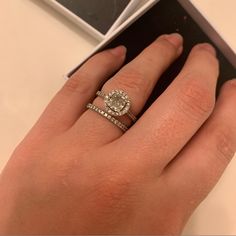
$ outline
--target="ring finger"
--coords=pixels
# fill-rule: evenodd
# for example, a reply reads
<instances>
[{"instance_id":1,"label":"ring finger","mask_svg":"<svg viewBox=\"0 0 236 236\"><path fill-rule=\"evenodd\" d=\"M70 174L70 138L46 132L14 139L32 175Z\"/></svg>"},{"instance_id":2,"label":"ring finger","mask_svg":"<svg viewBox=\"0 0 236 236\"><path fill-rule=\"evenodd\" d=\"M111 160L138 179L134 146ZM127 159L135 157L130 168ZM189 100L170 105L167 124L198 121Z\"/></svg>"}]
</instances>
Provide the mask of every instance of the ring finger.
<instances>
[{"instance_id":1,"label":"ring finger","mask_svg":"<svg viewBox=\"0 0 236 236\"><path fill-rule=\"evenodd\" d=\"M125 91L129 97L131 104L130 110L136 117L143 108L155 85L158 79L161 75L178 56L182 53L183 47L183 39L180 35L175 33L176 34L164 35L161 36L141 53L140 55L131 62L125 66L111 79L104 84L102 91L106 94L116 89ZM105 144L110 142L124 134L122 130L97 113L89 109L84 113L76 123L74 127L77 133L79 132L85 139L98 144ZM114 117L127 126L131 126L131 121L129 117L127 116ZM104 101L98 96L92 103L104 111Z\"/></svg>"}]
</instances>

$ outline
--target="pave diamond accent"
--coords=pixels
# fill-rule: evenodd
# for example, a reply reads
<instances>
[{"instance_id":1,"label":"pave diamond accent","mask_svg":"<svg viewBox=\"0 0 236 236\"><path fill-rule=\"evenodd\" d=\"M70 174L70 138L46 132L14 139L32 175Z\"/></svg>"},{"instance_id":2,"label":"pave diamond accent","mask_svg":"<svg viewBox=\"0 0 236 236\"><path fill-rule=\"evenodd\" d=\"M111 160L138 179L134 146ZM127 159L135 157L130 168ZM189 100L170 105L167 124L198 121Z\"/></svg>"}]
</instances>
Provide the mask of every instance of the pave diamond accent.
<instances>
[{"instance_id":1,"label":"pave diamond accent","mask_svg":"<svg viewBox=\"0 0 236 236\"><path fill-rule=\"evenodd\" d=\"M126 132L128 129L128 127L124 124L107 113L93 104L89 103L87 106L87 108L99 114L104 117L111 122L121 129L122 131Z\"/></svg>"}]
</instances>

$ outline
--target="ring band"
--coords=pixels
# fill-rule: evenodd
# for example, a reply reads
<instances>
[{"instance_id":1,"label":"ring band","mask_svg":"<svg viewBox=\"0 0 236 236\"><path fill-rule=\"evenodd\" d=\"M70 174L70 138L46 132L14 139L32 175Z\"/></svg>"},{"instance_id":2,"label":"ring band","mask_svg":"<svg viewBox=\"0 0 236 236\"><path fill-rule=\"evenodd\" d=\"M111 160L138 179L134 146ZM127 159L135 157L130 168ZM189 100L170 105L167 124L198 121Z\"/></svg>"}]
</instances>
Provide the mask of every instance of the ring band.
<instances>
[{"instance_id":1,"label":"ring band","mask_svg":"<svg viewBox=\"0 0 236 236\"><path fill-rule=\"evenodd\" d=\"M138 120L137 119L135 115L134 115L130 112L131 102L128 96L124 91L120 90L114 90L106 94L102 91L99 91L95 94L98 96L102 98L103 98L105 105L106 112L111 115L115 116L119 116L128 115L134 123Z\"/></svg>"},{"instance_id":2,"label":"ring band","mask_svg":"<svg viewBox=\"0 0 236 236\"><path fill-rule=\"evenodd\" d=\"M87 108L99 114L104 117L112 123L114 124L124 132L126 132L128 129L128 127L124 124L106 112L99 108L93 104L89 103L87 106Z\"/></svg>"}]
</instances>

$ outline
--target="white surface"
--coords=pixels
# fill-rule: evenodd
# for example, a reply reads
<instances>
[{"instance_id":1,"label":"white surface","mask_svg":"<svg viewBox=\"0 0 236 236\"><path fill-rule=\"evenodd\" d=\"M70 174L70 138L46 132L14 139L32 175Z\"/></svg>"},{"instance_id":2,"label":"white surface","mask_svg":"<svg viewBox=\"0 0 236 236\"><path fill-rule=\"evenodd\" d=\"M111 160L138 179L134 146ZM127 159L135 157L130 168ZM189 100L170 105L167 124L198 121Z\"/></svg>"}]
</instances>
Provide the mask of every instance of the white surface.
<instances>
[{"instance_id":1,"label":"white surface","mask_svg":"<svg viewBox=\"0 0 236 236\"><path fill-rule=\"evenodd\" d=\"M44 108L51 98L62 85L64 83L63 76L93 49L97 42L49 8L43 5L42 0L2 0L0 3L0 50L1 56L0 63L1 73L0 80L1 84L0 89L0 141L1 145L0 156L0 167L2 167L9 157L14 148L34 123ZM199 207L186 228L185 234L236 234L236 219L235 215L236 209L236 190L235 186L236 174L236 158L229 167L220 182L204 203ZM236 16L235 12L236 6L236 0L194 0L195 4L212 20L217 28L219 28L235 50L236 47Z\"/></svg>"},{"instance_id":2,"label":"white surface","mask_svg":"<svg viewBox=\"0 0 236 236\"><path fill-rule=\"evenodd\" d=\"M224 27L220 26L220 25L222 21L218 22L214 19L217 19L208 14L208 10L207 12L198 1L192 0L178 0L181 4L188 12L196 22L197 24L201 26L202 29L212 41L221 51L224 55L235 68L236 68L236 53L235 48L232 44L230 39L234 38L235 34L236 33L232 30L231 34L229 36L229 32L224 32ZM228 26L229 21L230 20L226 20L227 24ZM220 2L215 1L216 5ZM229 14L231 12L225 11ZM221 5L218 5L218 10L220 6ZM232 25L231 29L233 27L233 23Z\"/></svg>"},{"instance_id":3,"label":"white surface","mask_svg":"<svg viewBox=\"0 0 236 236\"><path fill-rule=\"evenodd\" d=\"M236 20L236 0L191 0L194 5L200 10L203 15L207 16L207 18L215 28L217 32L219 32L235 52L236 52L236 26L235 28Z\"/></svg>"}]
</instances>

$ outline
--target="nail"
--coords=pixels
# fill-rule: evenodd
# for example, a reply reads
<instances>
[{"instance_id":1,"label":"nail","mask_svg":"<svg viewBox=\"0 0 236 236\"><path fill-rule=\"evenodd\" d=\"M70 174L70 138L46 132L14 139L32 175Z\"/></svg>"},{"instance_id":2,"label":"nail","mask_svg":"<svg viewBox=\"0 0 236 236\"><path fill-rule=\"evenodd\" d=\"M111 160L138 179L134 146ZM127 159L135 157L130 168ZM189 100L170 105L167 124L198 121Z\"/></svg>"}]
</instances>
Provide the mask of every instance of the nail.
<instances>
[{"instance_id":1,"label":"nail","mask_svg":"<svg viewBox=\"0 0 236 236\"><path fill-rule=\"evenodd\" d=\"M176 33L171 34L167 35L166 34L165 39L175 46L176 47L178 48L182 46L183 44L183 38L180 34Z\"/></svg>"},{"instance_id":2,"label":"nail","mask_svg":"<svg viewBox=\"0 0 236 236\"><path fill-rule=\"evenodd\" d=\"M236 78L232 79L231 78L230 83L231 85L236 86Z\"/></svg>"},{"instance_id":3,"label":"nail","mask_svg":"<svg viewBox=\"0 0 236 236\"><path fill-rule=\"evenodd\" d=\"M200 49L206 50L207 51L214 56L216 56L217 55L216 50L211 44L207 43L201 43L203 44L199 44L198 47Z\"/></svg>"},{"instance_id":4,"label":"nail","mask_svg":"<svg viewBox=\"0 0 236 236\"><path fill-rule=\"evenodd\" d=\"M126 54L127 50L128 49L124 46L122 45L120 46L119 46L115 48L109 50L110 52L111 53L116 56L119 57L124 56Z\"/></svg>"}]
</instances>

